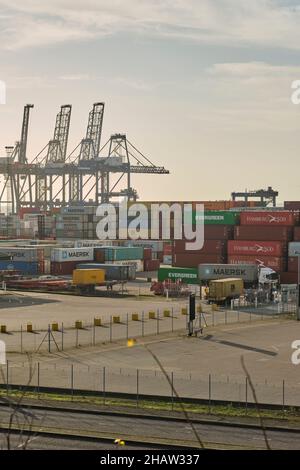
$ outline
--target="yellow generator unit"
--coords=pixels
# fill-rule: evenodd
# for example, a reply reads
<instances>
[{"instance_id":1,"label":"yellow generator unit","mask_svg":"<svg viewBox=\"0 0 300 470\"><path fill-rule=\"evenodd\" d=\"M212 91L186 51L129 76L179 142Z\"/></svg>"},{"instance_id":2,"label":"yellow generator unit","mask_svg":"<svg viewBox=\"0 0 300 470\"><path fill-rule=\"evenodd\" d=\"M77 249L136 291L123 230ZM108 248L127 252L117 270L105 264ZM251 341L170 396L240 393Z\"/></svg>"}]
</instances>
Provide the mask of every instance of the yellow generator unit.
<instances>
[{"instance_id":1,"label":"yellow generator unit","mask_svg":"<svg viewBox=\"0 0 300 470\"><path fill-rule=\"evenodd\" d=\"M213 280L209 282L209 292L208 299L210 303L226 303L232 299L240 297L243 293L244 289L244 284L242 279L236 278L227 278L229 279Z\"/></svg>"},{"instance_id":2,"label":"yellow generator unit","mask_svg":"<svg viewBox=\"0 0 300 470\"><path fill-rule=\"evenodd\" d=\"M76 285L96 285L103 284L105 281L105 270L101 269L75 269L73 272L73 284Z\"/></svg>"}]
</instances>

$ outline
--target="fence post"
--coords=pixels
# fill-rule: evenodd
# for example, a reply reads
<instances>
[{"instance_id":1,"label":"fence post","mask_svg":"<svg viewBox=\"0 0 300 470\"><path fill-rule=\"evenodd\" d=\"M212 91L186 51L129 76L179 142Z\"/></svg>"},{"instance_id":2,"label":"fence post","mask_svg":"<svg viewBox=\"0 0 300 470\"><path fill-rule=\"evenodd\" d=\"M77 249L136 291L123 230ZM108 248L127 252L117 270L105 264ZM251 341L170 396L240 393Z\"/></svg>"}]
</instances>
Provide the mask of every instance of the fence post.
<instances>
[{"instance_id":1,"label":"fence post","mask_svg":"<svg viewBox=\"0 0 300 470\"><path fill-rule=\"evenodd\" d=\"M173 389L174 391L174 373L172 370L171 375L171 400L172 408L171 408L173 412L174 406L174 394Z\"/></svg>"},{"instance_id":2,"label":"fence post","mask_svg":"<svg viewBox=\"0 0 300 470\"><path fill-rule=\"evenodd\" d=\"M211 374L209 374L209 414L211 411Z\"/></svg>"},{"instance_id":3,"label":"fence post","mask_svg":"<svg viewBox=\"0 0 300 470\"><path fill-rule=\"evenodd\" d=\"M106 369L104 365L103 370L103 403L105 406L105 402L106 388Z\"/></svg>"},{"instance_id":4,"label":"fence post","mask_svg":"<svg viewBox=\"0 0 300 470\"><path fill-rule=\"evenodd\" d=\"M95 346L95 336L96 328L95 330L95 325L93 322L93 346Z\"/></svg>"},{"instance_id":5,"label":"fence post","mask_svg":"<svg viewBox=\"0 0 300 470\"><path fill-rule=\"evenodd\" d=\"M246 410L247 412L248 402L248 377L246 377L245 380L245 402Z\"/></svg>"},{"instance_id":6,"label":"fence post","mask_svg":"<svg viewBox=\"0 0 300 470\"><path fill-rule=\"evenodd\" d=\"M171 315L171 329L172 333L174 330L174 323L173 312L173 308L172 306Z\"/></svg>"},{"instance_id":7,"label":"fence post","mask_svg":"<svg viewBox=\"0 0 300 470\"><path fill-rule=\"evenodd\" d=\"M51 350L51 344L50 329L50 323L48 326L48 351L50 354Z\"/></svg>"},{"instance_id":8,"label":"fence post","mask_svg":"<svg viewBox=\"0 0 300 470\"><path fill-rule=\"evenodd\" d=\"M40 364L38 361L37 368L37 381L38 395L40 391Z\"/></svg>"},{"instance_id":9,"label":"fence post","mask_svg":"<svg viewBox=\"0 0 300 470\"><path fill-rule=\"evenodd\" d=\"M73 401L74 387L74 366L75 365L71 364L71 393L72 399Z\"/></svg>"},{"instance_id":10,"label":"fence post","mask_svg":"<svg viewBox=\"0 0 300 470\"><path fill-rule=\"evenodd\" d=\"M64 349L64 325L62 321L61 328L61 348L63 352Z\"/></svg>"},{"instance_id":11,"label":"fence post","mask_svg":"<svg viewBox=\"0 0 300 470\"><path fill-rule=\"evenodd\" d=\"M128 312L126 315L126 338L128 341L129 335L129 323Z\"/></svg>"},{"instance_id":12,"label":"fence post","mask_svg":"<svg viewBox=\"0 0 300 470\"><path fill-rule=\"evenodd\" d=\"M159 333L159 309L157 309L157 336Z\"/></svg>"},{"instance_id":13,"label":"fence post","mask_svg":"<svg viewBox=\"0 0 300 470\"><path fill-rule=\"evenodd\" d=\"M138 409L139 403L139 369L137 369L136 374L136 406Z\"/></svg>"},{"instance_id":14,"label":"fence post","mask_svg":"<svg viewBox=\"0 0 300 470\"><path fill-rule=\"evenodd\" d=\"M112 342L112 316L110 316L110 342Z\"/></svg>"},{"instance_id":15,"label":"fence post","mask_svg":"<svg viewBox=\"0 0 300 470\"><path fill-rule=\"evenodd\" d=\"M142 313L142 337L144 337L144 310Z\"/></svg>"},{"instance_id":16,"label":"fence post","mask_svg":"<svg viewBox=\"0 0 300 470\"><path fill-rule=\"evenodd\" d=\"M7 396L9 393L9 362L7 359L6 364L6 382Z\"/></svg>"},{"instance_id":17,"label":"fence post","mask_svg":"<svg viewBox=\"0 0 300 470\"><path fill-rule=\"evenodd\" d=\"M23 352L23 328L21 324L20 337L20 341L21 355Z\"/></svg>"},{"instance_id":18,"label":"fence post","mask_svg":"<svg viewBox=\"0 0 300 470\"><path fill-rule=\"evenodd\" d=\"M79 330L80 329L76 328L76 349L78 346L78 334Z\"/></svg>"}]
</instances>

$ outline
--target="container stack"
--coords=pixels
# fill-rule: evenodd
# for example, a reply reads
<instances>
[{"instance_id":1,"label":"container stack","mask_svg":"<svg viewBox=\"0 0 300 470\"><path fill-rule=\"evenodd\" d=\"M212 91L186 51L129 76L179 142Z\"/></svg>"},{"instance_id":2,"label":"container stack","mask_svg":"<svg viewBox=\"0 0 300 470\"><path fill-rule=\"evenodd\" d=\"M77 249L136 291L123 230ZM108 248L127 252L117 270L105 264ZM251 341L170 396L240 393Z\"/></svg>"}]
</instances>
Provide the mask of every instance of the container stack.
<instances>
[{"instance_id":1,"label":"container stack","mask_svg":"<svg viewBox=\"0 0 300 470\"><path fill-rule=\"evenodd\" d=\"M50 268L51 274L56 275L70 275L79 263L85 261L94 261L94 247L89 247L87 248L53 248L51 254L51 264Z\"/></svg>"},{"instance_id":2,"label":"container stack","mask_svg":"<svg viewBox=\"0 0 300 470\"><path fill-rule=\"evenodd\" d=\"M36 275L44 273L44 253L42 248L36 247L29 248L1 246L0 249L0 270L15 270L23 274L29 275Z\"/></svg>"}]
</instances>

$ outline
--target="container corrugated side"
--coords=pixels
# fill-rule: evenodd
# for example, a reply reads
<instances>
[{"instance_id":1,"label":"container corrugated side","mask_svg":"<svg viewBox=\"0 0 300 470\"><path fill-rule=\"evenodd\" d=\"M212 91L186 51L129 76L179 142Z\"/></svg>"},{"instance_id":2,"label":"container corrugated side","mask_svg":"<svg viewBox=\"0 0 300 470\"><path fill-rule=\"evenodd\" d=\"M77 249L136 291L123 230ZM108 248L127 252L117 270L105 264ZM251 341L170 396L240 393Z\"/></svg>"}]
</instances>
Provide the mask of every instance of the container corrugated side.
<instances>
[{"instance_id":1,"label":"container corrugated side","mask_svg":"<svg viewBox=\"0 0 300 470\"><path fill-rule=\"evenodd\" d=\"M246 282L256 282L258 279L258 270L256 265L250 264L237 265L223 264L200 264L198 267L198 275L200 280L209 280L229 278L237 277L242 279Z\"/></svg>"},{"instance_id":2,"label":"container corrugated side","mask_svg":"<svg viewBox=\"0 0 300 470\"><path fill-rule=\"evenodd\" d=\"M282 242L278 241L248 241L228 240L228 255L249 255L272 256L276 256L281 257L286 254L286 244Z\"/></svg>"}]
</instances>

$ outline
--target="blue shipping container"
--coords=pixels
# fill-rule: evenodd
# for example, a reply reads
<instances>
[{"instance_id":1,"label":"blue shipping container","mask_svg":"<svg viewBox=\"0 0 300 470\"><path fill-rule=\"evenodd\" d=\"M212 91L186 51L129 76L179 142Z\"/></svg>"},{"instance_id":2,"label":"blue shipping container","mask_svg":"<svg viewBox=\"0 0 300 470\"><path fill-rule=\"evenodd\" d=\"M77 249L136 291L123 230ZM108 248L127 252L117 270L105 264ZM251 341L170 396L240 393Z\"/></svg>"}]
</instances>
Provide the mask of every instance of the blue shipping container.
<instances>
[{"instance_id":1,"label":"blue shipping container","mask_svg":"<svg viewBox=\"0 0 300 470\"><path fill-rule=\"evenodd\" d=\"M37 262L31 262L11 261L0 261L0 270L16 270L24 274L39 274L39 263Z\"/></svg>"}]
</instances>

